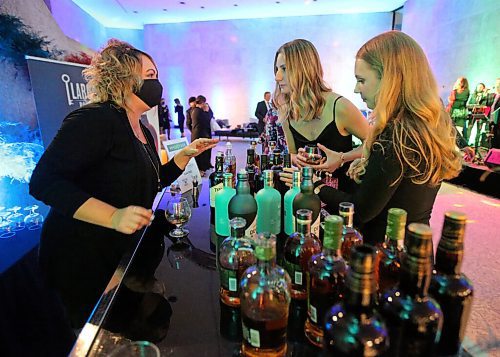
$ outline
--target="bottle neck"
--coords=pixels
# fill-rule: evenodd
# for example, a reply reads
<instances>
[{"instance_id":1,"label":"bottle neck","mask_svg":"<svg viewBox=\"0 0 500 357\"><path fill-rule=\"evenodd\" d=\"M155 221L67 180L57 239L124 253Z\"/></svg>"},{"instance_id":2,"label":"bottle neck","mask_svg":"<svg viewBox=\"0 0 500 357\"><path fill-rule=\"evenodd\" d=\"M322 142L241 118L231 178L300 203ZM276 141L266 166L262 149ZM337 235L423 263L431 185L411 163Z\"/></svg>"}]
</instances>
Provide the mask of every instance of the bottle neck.
<instances>
[{"instance_id":1,"label":"bottle neck","mask_svg":"<svg viewBox=\"0 0 500 357\"><path fill-rule=\"evenodd\" d=\"M463 247L455 249L444 249L439 246L438 247L436 254L435 268L437 272L442 274L449 275L461 275L461 270L463 258Z\"/></svg>"},{"instance_id":2,"label":"bottle neck","mask_svg":"<svg viewBox=\"0 0 500 357\"><path fill-rule=\"evenodd\" d=\"M303 193L310 194L314 193L314 186L311 178L305 176L300 186L301 192Z\"/></svg>"},{"instance_id":3,"label":"bottle neck","mask_svg":"<svg viewBox=\"0 0 500 357\"><path fill-rule=\"evenodd\" d=\"M340 216L343 218L344 222L344 227L347 228L353 228L353 219L354 213L344 212L340 212Z\"/></svg>"},{"instance_id":4,"label":"bottle neck","mask_svg":"<svg viewBox=\"0 0 500 357\"><path fill-rule=\"evenodd\" d=\"M348 275L346 283L348 288L346 292L345 299L346 305L354 309L363 311L373 309L375 306L377 301L376 292L376 285L373 273L369 274L362 274L351 271Z\"/></svg>"},{"instance_id":5,"label":"bottle neck","mask_svg":"<svg viewBox=\"0 0 500 357\"><path fill-rule=\"evenodd\" d=\"M224 166L224 162L223 157L217 157L216 162L215 169L217 174L218 173L223 173L224 169L223 164Z\"/></svg>"},{"instance_id":6,"label":"bottle neck","mask_svg":"<svg viewBox=\"0 0 500 357\"><path fill-rule=\"evenodd\" d=\"M236 187L237 194L249 194L250 192L250 188L249 183L247 178L243 179L238 179L238 181Z\"/></svg>"},{"instance_id":7,"label":"bottle neck","mask_svg":"<svg viewBox=\"0 0 500 357\"><path fill-rule=\"evenodd\" d=\"M311 232L311 221L309 220L303 220L297 219L296 222L297 232L300 233L305 236L310 234Z\"/></svg>"},{"instance_id":8,"label":"bottle neck","mask_svg":"<svg viewBox=\"0 0 500 357\"><path fill-rule=\"evenodd\" d=\"M404 293L412 297L418 297L422 298L427 296L431 277L431 262L430 258L419 258L406 254L403 258L401 264L401 273L399 287L402 293Z\"/></svg>"},{"instance_id":9,"label":"bottle neck","mask_svg":"<svg viewBox=\"0 0 500 357\"><path fill-rule=\"evenodd\" d=\"M387 237L385 242L387 247L393 250L402 250L404 247L404 239L394 239Z\"/></svg>"},{"instance_id":10,"label":"bottle neck","mask_svg":"<svg viewBox=\"0 0 500 357\"><path fill-rule=\"evenodd\" d=\"M267 179L265 176L264 178L264 188L268 187L273 188L273 180L271 179Z\"/></svg>"}]
</instances>

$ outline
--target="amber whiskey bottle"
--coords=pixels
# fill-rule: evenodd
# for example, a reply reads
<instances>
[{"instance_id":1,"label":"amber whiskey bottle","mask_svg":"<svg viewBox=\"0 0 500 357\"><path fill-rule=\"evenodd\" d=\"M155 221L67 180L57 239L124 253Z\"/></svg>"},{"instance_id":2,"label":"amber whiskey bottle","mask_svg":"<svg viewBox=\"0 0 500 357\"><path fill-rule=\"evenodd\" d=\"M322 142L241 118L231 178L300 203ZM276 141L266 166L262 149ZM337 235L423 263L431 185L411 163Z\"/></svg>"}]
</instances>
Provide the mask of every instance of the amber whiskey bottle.
<instances>
[{"instance_id":1,"label":"amber whiskey bottle","mask_svg":"<svg viewBox=\"0 0 500 357\"><path fill-rule=\"evenodd\" d=\"M342 241L342 254L345 260L349 263L350 261L350 256L353 247L359 245L363 244L363 238L360 232L354 228L354 204L350 202L341 202L339 205L339 215L344 219L344 223Z\"/></svg>"}]
</instances>

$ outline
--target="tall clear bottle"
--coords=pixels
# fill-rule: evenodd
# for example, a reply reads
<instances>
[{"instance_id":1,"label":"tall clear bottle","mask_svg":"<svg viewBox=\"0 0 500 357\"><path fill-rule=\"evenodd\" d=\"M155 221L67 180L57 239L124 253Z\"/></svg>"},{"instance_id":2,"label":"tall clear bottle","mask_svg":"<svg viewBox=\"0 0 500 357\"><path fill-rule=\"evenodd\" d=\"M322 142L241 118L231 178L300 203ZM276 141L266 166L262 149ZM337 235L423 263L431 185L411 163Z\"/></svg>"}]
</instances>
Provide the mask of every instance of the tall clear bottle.
<instances>
[{"instance_id":1,"label":"tall clear bottle","mask_svg":"<svg viewBox=\"0 0 500 357\"><path fill-rule=\"evenodd\" d=\"M353 224L354 220L354 204L349 202L341 202L339 205L339 215L344 218L344 223L342 243L342 254L345 260L349 263L350 261L350 255L352 251L352 247L363 244L363 239L361 233L355 229Z\"/></svg>"},{"instance_id":2,"label":"tall clear bottle","mask_svg":"<svg viewBox=\"0 0 500 357\"><path fill-rule=\"evenodd\" d=\"M441 237L437 248L435 264L435 273L432 278L429 290L429 292L438 302L443 310L444 320L440 341L437 349L438 355L445 356L458 356L461 351L461 345L464 337L467 324L469 320L474 292L473 286L470 280L461 271L461 267L463 259L465 228L467 218L465 214L453 211L445 212L445 218Z\"/></svg>"},{"instance_id":3,"label":"tall clear bottle","mask_svg":"<svg viewBox=\"0 0 500 357\"><path fill-rule=\"evenodd\" d=\"M236 189L236 195L233 196L229 202L228 210L229 218L240 217L244 218L246 221L245 235L252 238L256 232L257 204L255 198L251 193L248 181L248 175L245 170L241 170L238 174L238 179Z\"/></svg>"},{"instance_id":4,"label":"tall clear bottle","mask_svg":"<svg viewBox=\"0 0 500 357\"><path fill-rule=\"evenodd\" d=\"M232 146L231 142L228 141L226 144L226 149L224 157L225 157L224 162L224 172L231 173L233 174L233 185L234 185L236 178L236 158L233 153L232 150Z\"/></svg>"},{"instance_id":5,"label":"tall clear bottle","mask_svg":"<svg viewBox=\"0 0 500 357\"><path fill-rule=\"evenodd\" d=\"M385 242L377 246L377 261L375 274L378 285L378 289L380 293L384 292L395 287L399 282L401 263L401 259L405 251L404 242L407 212L399 208L390 208L388 211Z\"/></svg>"},{"instance_id":6,"label":"tall clear bottle","mask_svg":"<svg viewBox=\"0 0 500 357\"><path fill-rule=\"evenodd\" d=\"M246 222L242 217L237 217L230 220L231 232L231 236L224 240L219 249L219 256L220 290L220 298L223 303L232 307L240 307L240 283L243 272L251 266L256 264L256 260L254 252L254 247L251 240L245 237L245 230Z\"/></svg>"},{"instance_id":7,"label":"tall clear bottle","mask_svg":"<svg viewBox=\"0 0 500 357\"><path fill-rule=\"evenodd\" d=\"M295 232L295 217L293 209L293 202L296 195L300 193L301 175L301 171L293 171L293 186L286 193L284 197L284 223L283 221L284 228L284 232L288 237Z\"/></svg>"},{"instance_id":8,"label":"tall clear bottle","mask_svg":"<svg viewBox=\"0 0 500 357\"><path fill-rule=\"evenodd\" d=\"M215 196L215 230L217 235L224 237L228 237L230 234L229 218L228 207L230 201L236 193L236 191L233 187L233 175L230 173L223 173L224 183L223 189L217 192Z\"/></svg>"},{"instance_id":9,"label":"tall clear bottle","mask_svg":"<svg viewBox=\"0 0 500 357\"><path fill-rule=\"evenodd\" d=\"M311 257L309 261L309 275L307 280L308 302L308 311L307 318L304 329L307 339L316 346L322 347L323 343L323 335L324 317L329 307L342 301L345 293L345 278L347 269L347 265L341 254L341 245L343 224L343 220L340 216L330 215L325 218L324 227L324 239L322 252Z\"/></svg>"},{"instance_id":10,"label":"tall clear bottle","mask_svg":"<svg viewBox=\"0 0 500 357\"><path fill-rule=\"evenodd\" d=\"M224 180L223 178L224 170L223 166L224 164L224 160L223 151L218 151L215 162L215 171L210 174L209 179L210 193L209 191L210 203L210 222L211 242L211 246L215 247L216 241L215 243L216 235L211 233L215 231L215 196L217 192L223 189L223 184Z\"/></svg>"},{"instance_id":11,"label":"tall clear bottle","mask_svg":"<svg viewBox=\"0 0 500 357\"><path fill-rule=\"evenodd\" d=\"M257 193L255 197L257 204L257 233L269 232L276 235L280 233L281 227L280 215L276 213L281 212L281 195L273 186L273 180L274 178L272 170L264 170L264 188Z\"/></svg>"},{"instance_id":12,"label":"tall clear bottle","mask_svg":"<svg viewBox=\"0 0 500 357\"><path fill-rule=\"evenodd\" d=\"M256 240L256 249L257 265L251 267L244 272L241 284L241 309L243 336L242 355L254 357L272 357L285 356L287 347L286 340L287 327L290 299L289 287L290 279L287 273L280 267L275 264L276 248L275 236L267 237L262 233Z\"/></svg>"},{"instance_id":13,"label":"tall clear bottle","mask_svg":"<svg viewBox=\"0 0 500 357\"><path fill-rule=\"evenodd\" d=\"M311 257L321 251L321 244L318 238L311 232L312 214L311 210L303 209L299 209L296 213L297 218L296 223L297 228L296 233L292 234L285 243L284 252L284 266L292 280L291 288L290 292L293 299L302 300L307 300L307 288L306 275L309 269L309 261Z\"/></svg>"},{"instance_id":14,"label":"tall clear bottle","mask_svg":"<svg viewBox=\"0 0 500 357\"><path fill-rule=\"evenodd\" d=\"M317 194L314 193L314 186L312 181L313 175L313 169L310 167L304 167L302 170L302 182L300 188L301 192L295 196L293 203L293 211L296 216L297 210L302 209L309 209L312 213L312 222L311 229L313 234L317 237L319 237L320 213L321 207L321 203L320 199Z\"/></svg>"},{"instance_id":15,"label":"tall clear bottle","mask_svg":"<svg viewBox=\"0 0 500 357\"><path fill-rule=\"evenodd\" d=\"M434 356L442 327L443 316L439 303L427 294L431 277L432 241L432 230L427 224L413 223L408 226L406 245L407 253L402 257L400 279L397 287L383 294L380 304L380 312L385 319L389 329L390 343L389 356Z\"/></svg>"},{"instance_id":16,"label":"tall clear bottle","mask_svg":"<svg viewBox=\"0 0 500 357\"><path fill-rule=\"evenodd\" d=\"M377 299L376 294L376 285L374 273L376 256L375 249L367 244L353 247L350 267L347 273L344 301L331 307L325 316L323 348L326 356L382 356L386 353L389 343L387 327L383 319L376 310Z\"/></svg>"}]
</instances>

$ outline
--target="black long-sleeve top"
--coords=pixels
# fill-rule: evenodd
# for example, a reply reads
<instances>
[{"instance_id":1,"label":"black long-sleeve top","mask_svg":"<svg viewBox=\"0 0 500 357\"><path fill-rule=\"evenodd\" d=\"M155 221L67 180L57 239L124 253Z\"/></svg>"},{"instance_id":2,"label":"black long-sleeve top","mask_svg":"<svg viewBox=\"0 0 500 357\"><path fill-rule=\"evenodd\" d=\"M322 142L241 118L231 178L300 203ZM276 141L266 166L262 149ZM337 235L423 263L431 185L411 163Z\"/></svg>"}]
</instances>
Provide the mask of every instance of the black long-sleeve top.
<instances>
[{"instance_id":1,"label":"black long-sleeve top","mask_svg":"<svg viewBox=\"0 0 500 357\"><path fill-rule=\"evenodd\" d=\"M409 168L405 165L402 169L392 145L390 128L387 128L378 141L380 145L375 143L372 148L365 174L362 178L362 183L358 185L354 193L350 194L325 186L321 188L319 196L322 201L327 204L327 210L332 213L337 213L339 204L346 201L354 203L355 209L354 222L360 229L366 243L375 244L384 240L387 221L387 213L390 208L401 208L407 211L407 224L415 222L429 224L430 217L436 196L441 185L433 186L426 184L416 184L411 181ZM402 170L403 170L403 177L397 180Z\"/></svg>"},{"instance_id":2,"label":"black long-sleeve top","mask_svg":"<svg viewBox=\"0 0 500 357\"><path fill-rule=\"evenodd\" d=\"M158 189L157 175L152 163L159 169L161 185L168 185L183 172L172 159L165 165L161 165L153 144L153 138L148 130L141 126L149 144L144 144L136 138L130 125L125 111L110 102L87 105L68 114L55 138L42 156L33 173L30 183L30 194L52 207L42 228L39 256L41 267L50 285L58 290L74 325L82 325L100 296L124 253L140 232L133 235L126 235L113 230L74 219L73 216L77 209L91 197L98 199L118 208L134 205L150 208Z\"/></svg>"}]
</instances>

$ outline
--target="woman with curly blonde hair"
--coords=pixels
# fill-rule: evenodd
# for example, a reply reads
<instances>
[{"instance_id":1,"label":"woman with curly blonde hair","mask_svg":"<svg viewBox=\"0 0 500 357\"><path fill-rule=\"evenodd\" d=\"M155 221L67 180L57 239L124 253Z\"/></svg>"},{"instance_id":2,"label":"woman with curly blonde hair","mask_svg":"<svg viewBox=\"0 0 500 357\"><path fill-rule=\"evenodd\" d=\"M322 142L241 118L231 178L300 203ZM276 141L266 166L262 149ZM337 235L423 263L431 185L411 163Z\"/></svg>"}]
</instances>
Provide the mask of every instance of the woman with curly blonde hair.
<instances>
[{"instance_id":1,"label":"woman with curly blonde hair","mask_svg":"<svg viewBox=\"0 0 500 357\"><path fill-rule=\"evenodd\" d=\"M42 230L39 255L40 265L48 282L59 294L74 328L82 327L105 288L124 253L153 218L151 208L157 192L177 178L182 172L191 158L214 146L217 141L206 139L197 140L183 149L167 165L162 165L156 151L152 134L139 122L142 114L160 103L163 88L158 80L158 71L152 57L124 42L111 40L104 49L93 58L91 66L83 72L88 82L90 103L70 113L64 120L56 136L41 158L33 173L30 184L30 193L51 207Z\"/></svg>"},{"instance_id":2,"label":"woman with curly blonde hair","mask_svg":"<svg viewBox=\"0 0 500 357\"><path fill-rule=\"evenodd\" d=\"M355 193L350 194L317 184L316 191L331 210L336 211L340 202L349 201L355 203L357 224L364 224L362 231L366 242L372 244L383 241L384 237L388 209L392 207L402 208L407 210L407 223L418 222L428 224L436 196L442 181L457 176L461 168L460 154L455 144L456 132L449 116L445 111L439 97L437 85L423 50L411 37L399 31L390 31L372 38L360 48L356 56L355 69L356 85L355 90L373 111L374 123L365 144L365 157L361 164L365 170L359 170L359 161L354 172L364 172L360 184Z\"/></svg>"},{"instance_id":3,"label":"woman with curly blonde hair","mask_svg":"<svg viewBox=\"0 0 500 357\"><path fill-rule=\"evenodd\" d=\"M314 168L332 172L339 180L339 187L346 189L352 186L345 174L347 167L342 165L361 156L361 149L353 150L352 141L352 134L364 141L368 131L368 126L367 122L358 109L348 100L330 89L323 79L323 70L317 50L311 42L303 39L296 39L281 46L276 53L275 57L274 66L276 85L274 96L279 118L282 123L289 151L292 157L293 164L298 167L311 166L303 150L306 145L316 145L322 149L327 148L334 151L329 160Z\"/></svg>"}]
</instances>

